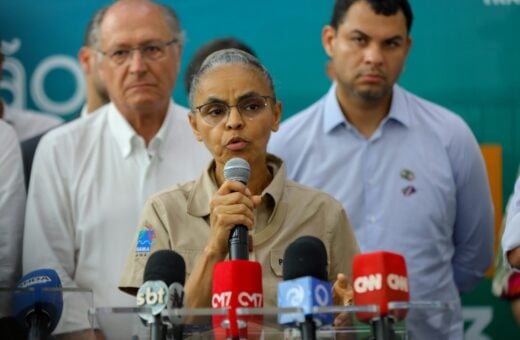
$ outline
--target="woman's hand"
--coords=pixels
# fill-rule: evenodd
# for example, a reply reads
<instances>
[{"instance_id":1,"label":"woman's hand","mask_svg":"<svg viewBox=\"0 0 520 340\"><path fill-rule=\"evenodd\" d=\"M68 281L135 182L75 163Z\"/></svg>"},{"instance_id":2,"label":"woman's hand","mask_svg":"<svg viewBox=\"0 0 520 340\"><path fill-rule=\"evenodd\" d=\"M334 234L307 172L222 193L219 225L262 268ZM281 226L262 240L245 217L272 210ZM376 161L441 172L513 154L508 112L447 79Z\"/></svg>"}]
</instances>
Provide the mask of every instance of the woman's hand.
<instances>
[{"instance_id":1,"label":"woman's hand","mask_svg":"<svg viewBox=\"0 0 520 340\"><path fill-rule=\"evenodd\" d=\"M332 294L333 304L341 306L347 306L352 304L353 294L352 287L347 277L343 274L339 273L335 282L332 289ZM352 321L349 313L339 313L335 318L334 322L334 326L339 327L351 325Z\"/></svg>"},{"instance_id":2,"label":"woman's hand","mask_svg":"<svg viewBox=\"0 0 520 340\"><path fill-rule=\"evenodd\" d=\"M230 230L236 225L243 225L250 229L254 226L255 221L254 208L260 204L261 200L261 196L253 196L248 188L240 182L227 180L222 185L215 194L210 203L210 237L208 243L208 248L215 252L224 256L228 253L228 242Z\"/></svg>"},{"instance_id":3,"label":"woman's hand","mask_svg":"<svg viewBox=\"0 0 520 340\"><path fill-rule=\"evenodd\" d=\"M520 247L517 247L507 252L507 258L510 264L513 268L520 269Z\"/></svg>"}]
</instances>

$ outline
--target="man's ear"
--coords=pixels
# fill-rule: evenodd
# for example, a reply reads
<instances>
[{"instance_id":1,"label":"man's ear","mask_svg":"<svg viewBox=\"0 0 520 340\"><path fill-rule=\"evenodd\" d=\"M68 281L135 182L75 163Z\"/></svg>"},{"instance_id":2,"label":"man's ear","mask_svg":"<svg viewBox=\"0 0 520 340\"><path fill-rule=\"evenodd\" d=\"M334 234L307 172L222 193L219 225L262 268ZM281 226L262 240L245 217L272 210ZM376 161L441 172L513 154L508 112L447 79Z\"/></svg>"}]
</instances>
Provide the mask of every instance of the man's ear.
<instances>
[{"instance_id":1,"label":"man's ear","mask_svg":"<svg viewBox=\"0 0 520 340\"><path fill-rule=\"evenodd\" d=\"M406 52L407 57L408 55L408 54L412 46L412 42L413 42L411 37L409 35L406 40L407 49Z\"/></svg>"},{"instance_id":2,"label":"man's ear","mask_svg":"<svg viewBox=\"0 0 520 340\"><path fill-rule=\"evenodd\" d=\"M333 54L333 50L335 42L336 36L336 31L332 26L328 25L326 25L322 30L322 45L327 55L331 58Z\"/></svg>"},{"instance_id":3,"label":"man's ear","mask_svg":"<svg viewBox=\"0 0 520 340\"><path fill-rule=\"evenodd\" d=\"M89 47L85 46L82 46L78 52L78 59L81 66L86 75L90 73L90 68L89 61L91 57L92 52Z\"/></svg>"},{"instance_id":4,"label":"man's ear","mask_svg":"<svg viewBox=\"0 0 520 340\"><path fill-rule=\"evenodd\" d=\"M195 137L199 142L202 141L202 138L200 134L198 129L197 120L196 116L192 113L190 112L188 115L189 122Z\"/></svg>"}]
</instances>

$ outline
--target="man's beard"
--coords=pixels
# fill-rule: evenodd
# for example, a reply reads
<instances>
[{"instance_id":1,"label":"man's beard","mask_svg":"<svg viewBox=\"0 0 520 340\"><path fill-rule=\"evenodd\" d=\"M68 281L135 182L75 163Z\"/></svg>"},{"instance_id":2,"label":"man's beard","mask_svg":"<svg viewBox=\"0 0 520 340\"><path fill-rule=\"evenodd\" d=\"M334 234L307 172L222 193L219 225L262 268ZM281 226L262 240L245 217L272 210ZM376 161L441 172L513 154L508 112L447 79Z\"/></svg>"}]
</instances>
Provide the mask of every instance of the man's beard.
<instances>
[{"instance_id":1,"label":"man's beard","mask_svg":"<svg viewBox=\"0 0 520 340\"><path fill-rule=\"evenodd\" d=\"M345 88L351 95L360 99L364 102L368 104L376 104L387 97L391 93L392 87L387 85L383 85L379 87L361 89L357 86L349 83L347 83Z\"/></svg>"},{"instance_id":2,"label":"man's beard","mask_svg":"<svg viewBox=\"0 0 520 340\"><path fill-rule=\"evenodd\" d=\"M358 85L355 81L345 83L347 89L351 94L369 104L376 104L387 97L390 92L391 94L392 86L385 82L380 83L379 86L375 85L370 86L366 85L362 86ZM361 77L364 73L368 73L377 74L385 80L387 80L386 75L381 70L373 68L375 69L366 70L363 72L359 72L358 77Z\"/></svg>"}]
</instances>

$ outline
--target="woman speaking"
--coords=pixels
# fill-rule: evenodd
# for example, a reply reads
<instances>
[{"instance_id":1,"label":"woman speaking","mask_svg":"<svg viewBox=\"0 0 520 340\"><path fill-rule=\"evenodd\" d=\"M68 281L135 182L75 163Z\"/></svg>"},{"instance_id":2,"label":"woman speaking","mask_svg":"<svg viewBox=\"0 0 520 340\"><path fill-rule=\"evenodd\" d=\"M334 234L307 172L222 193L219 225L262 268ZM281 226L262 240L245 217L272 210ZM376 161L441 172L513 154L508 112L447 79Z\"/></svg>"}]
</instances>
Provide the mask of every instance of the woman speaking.
<instances>
[{"instance_id":1,"label":"woman speaking","mask_svg":"<svg viewBox=\"0 0 520 340\"><path fill-rule=\"evenodd\" d=\"M255 57L237 49L227 49L215 52L206 58L199 71L194 75L189 96L191 111L189 118L196 139L204 143L214 158L197 180L175 186L152 196L145 205L134 244L123 272L120 289L134 294L142 282L144 267L150 254L160 249L173 249L184 258L186 265L186 282L185 289L188 307L211 307L213 266L228 257L230 231L237 225L245 226L249 235L249 259L261 263L264 307L276 306L277 285L282 279L283 254L288 245L300 236L311 235L323 240L327 253L328 280L334 283L333 295L337 304L344 304L353 296L347 282L351 275L352 258L359 250L353 231L341 204L327 194L288 180L281 159L266 152L271 132L277 131L281 117L282 106L276 97L271 76ZM238 181L224 179L224 167L228 160L239 157L250 165L250 177L246 185Z\"/></svg>"}]
</instances>

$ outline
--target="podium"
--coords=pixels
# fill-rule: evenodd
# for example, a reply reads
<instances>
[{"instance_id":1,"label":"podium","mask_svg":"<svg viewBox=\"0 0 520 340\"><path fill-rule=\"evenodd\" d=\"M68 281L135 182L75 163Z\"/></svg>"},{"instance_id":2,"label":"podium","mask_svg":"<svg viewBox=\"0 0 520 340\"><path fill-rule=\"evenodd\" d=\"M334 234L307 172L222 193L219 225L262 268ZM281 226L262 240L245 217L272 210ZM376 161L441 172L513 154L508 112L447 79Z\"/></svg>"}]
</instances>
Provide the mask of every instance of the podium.
<instances>
[{"instance_id":1,"label":"podium","mask_svg":"<svg viewBox=\"0 0 520 340\"><path fill-rule=\"evenodd\" d=\"M313 310L314 314L330 314L334 317L341 314L345 321L341 326L325 325L318 325L316 331L316 339L404 340L425 339L414 335L410 330L414 328L409 325L408 316L415 314L423 317L425 311L442 316L433 320L435 325L447 328L451 321L453 306L448 303L440 302L426 302L390 302L389 307L390 313L386 316L379 315L379 307L375 305L363 306L347 306L317 307ZM231 327L229 309L193 308L165 309L156 320L162 328L166 339L232 339L229 331ZM305 320L302 308L237 308L236 313L237 326L243 331L238 339L301 339L301 334L297 324L287 325L278 324L278 318L282 315L290 315L299 320ZM145 313L151 313L151 308L143 307L138 308L128 307L102 307L89 310L89 314L94 323L93 327L97 328L105 335L106 339L130 339L134 340L153 339L154 328L159 326L142 321L139 315ZM359 321L357 316L368 313L373 317L372 322L368 323ZM399 320L406 313L406 319ZM218 325L213 321L218 319Z\"/></svg>"},{"instance_id":2,"label":"podium","mask_svg":"<svg viewBox=\"0 0 520 340\"><path fill-rule=\"evenodd\" d=\"M151 307L101 307L89 310L89 316L93 321L93 327L98 328L104 335L108 339L119 339L146 340L151 339L155 328L160 327L164 328L161 330L167 339L174 339L180 338L180 333L193 339L214 339L213 318L219 316L225 319L228 315L228 309L196 308L187 308L164 310L154 322L150 323L143 320L140 315L151 315L152 311ZM161 325L155 324L160 320Z\"/></svg>"},{"instance_id":3,"label":"podium","mask_svg":"<svg viewBox=\"0 0 520 340\"><path fill-rule=\"evenodd\" d=\"M126 339L137 340L151 339L154 332L160 331L168 339L188 338L193 339L230 339L230 309L194 308L164 309L156 319L156 324L148 324L139 316L153 313L150 307L93 307L93 295L91 290L79 288L42 288L52 294L61 294L85 306L84 318L78 328L65 334L56 335L54 339L93 339L95 335L103 334L106 339L122 340ZM400 340L419 340L440 339L436 334L445 331L447 335L458 305L454 303L432 301L390 302L388 315L382 317L379 313L379 307L375 305L363 306L314 307L313 314L329 314L333 317L340 315L346 320L341 326L323 325L316 325L316 339ZM281 316L291 316L294 320L303 321L305 317L301 308L239 308L235 311L237 328L247 331L247 336L241 338L256 339L301 339L301 334L297 324L283 325L278 322ZM14 293L34 294L34 288L0 288L0 296L10 296ZM371 314L371 322L361 322L357 316ZM69 313L64 307L63 314Z\"/></svg>"}]
</instances>

